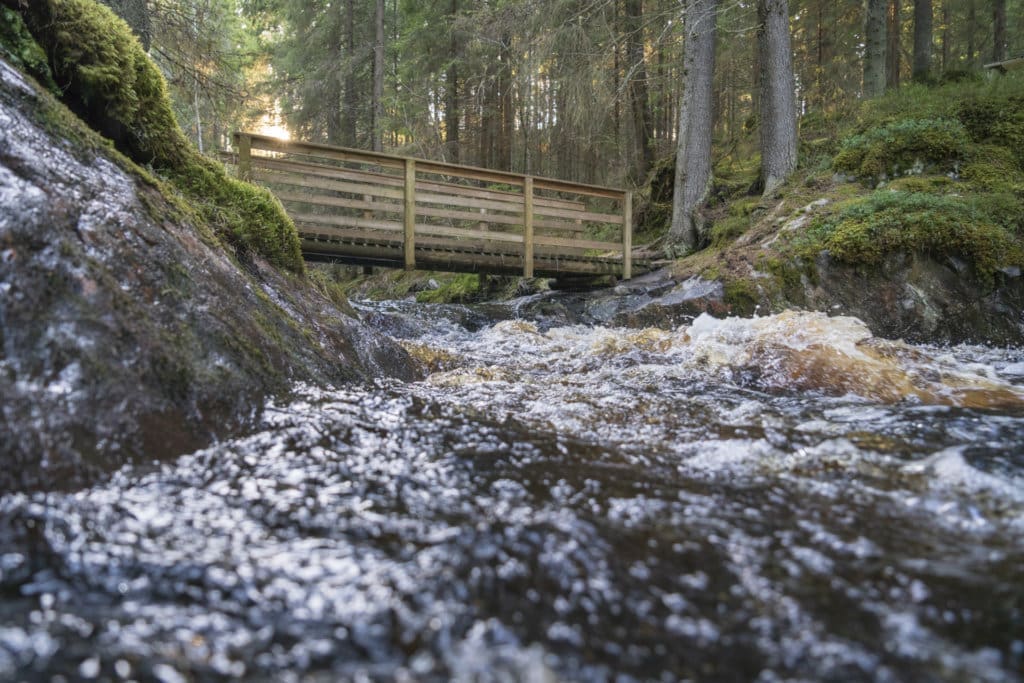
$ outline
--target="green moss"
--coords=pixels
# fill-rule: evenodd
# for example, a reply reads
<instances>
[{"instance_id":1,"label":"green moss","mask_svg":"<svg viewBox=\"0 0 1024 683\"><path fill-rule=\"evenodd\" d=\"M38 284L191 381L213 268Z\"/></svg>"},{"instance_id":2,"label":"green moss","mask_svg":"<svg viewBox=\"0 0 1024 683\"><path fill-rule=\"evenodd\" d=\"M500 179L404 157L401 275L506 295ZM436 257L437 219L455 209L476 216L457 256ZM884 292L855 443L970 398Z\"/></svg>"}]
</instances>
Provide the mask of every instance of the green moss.
<instances>
[{"instance_id":1,"label":"green moss","mask_svg":"<svg viewBox=\"0 0 1024 683\"><path fill-rule=\"evenodd\" d=\"M20 15L12 9L0 6L0 56L17 68L27 73L56 95L58 90L47 62L45 53L26 28Z\"/></svg>"},{"instance_id":2,"label":"green moss","mask_svg":"<svg viewBox=\"0 0 1024 683\"><path fill-rule=\"evenodd\" d=\"M716 221L709 231L710 242L713 247L723 247L734 241L748 230L750 226L750 220L749 216L731 216Z\"/></svg>"},{"instance_id":3,"label":"green moss","mask_svg":"<svg viewBox=\"0 0 1024 683\"><path fill-rule=\"evenodd\" d=\"M756 284L751 280L743 278L725 281L723 300L730 308L732 312L738 315L752 315L757 307L760 297Z\"/></svg>"},{"instance_id":4,"label":"green moss","mask_svg":"<svg viewBox=\"0 0 1024 683\"><path fill-rule=\"evenodd\" d=\"M441 283L438 289L419 292L416 297L417 302L424 303L462 303L474 300L479 294L481 290L480 276L474 274L460 273Z\"/></svg>"},{"instance_id":5,"label":"green moss","mask_svg":"<svg viewBox=\"0 0 1024 683\"><path fill-rule=\"evenodd\" d=\"M970 160L963 166L962 177L976 190L995 192L1024 192L1024 175L1014 150L999 145L985 144L974 146Z\"/></svg>"},{"instance_id":6,"label":"green moss","mask_svg":"<svg viewBox=\"0 0 1024 683\"><path fill-rule=\"evenodd\" d=\"M909 118L878 127L873 127L860 134L849 137L843 141L833 161L834 168L841 172L866 180L897 176L917 170L940 172L955 171L960 161L965 157L969 140L965 129L960 122L952 119L923 119Z\"/></svg>"},{"instance_id":7,"label":"green moss","mask_svg":"<svg viewBox=\"0 0 1024 683\"><path fill-rule=\"evenodd\" d=\"M895 180L888 185L888 189L906 192L911 192L936 193L942 194L952 189L955 185L954 181L948 177L943 175L937 176L914 176L906 177Z\"/></svg>"},{"instance_id":8,"label":"green moss","mask_svg":"<svg viewBox=\"0 0 1024 683\"><path fill-rule=\"evenodd\" d=\"M146 54L126 23L104 6L92 0L38 0L25 6L12 0L2 0L19 10L26 26L49 58L49 67L62 88L65 103L96 130L113 141L117 148L138 164L150 165L199 208L200 213L221 238L243 253L257 253L277 266L298 272L304 271L299 240L294 226L277 201L267 191L231 178L221 164L201 156L184 136L175 119L162 75Z\"/></svg>"},{"instance_id":9,"label":"green moss","mask_svg":"<svg viewBox=\"0 0 1024 683\"><path fill-rule=\"evenodd\" d=\"M1001 219L983 199L953 195L940 195L883 190L842 205L832 214L815 221L800 245L804 256L813 257L822 249L828 249L834 258L852 264L872 265L881 263L886 255L895 252L919 251L941 256L954 256L972 264L981 282L991 284L998 268L1009 265L1024 266L1024 243L1002 224Z\"/></svg>"}]
</instances>

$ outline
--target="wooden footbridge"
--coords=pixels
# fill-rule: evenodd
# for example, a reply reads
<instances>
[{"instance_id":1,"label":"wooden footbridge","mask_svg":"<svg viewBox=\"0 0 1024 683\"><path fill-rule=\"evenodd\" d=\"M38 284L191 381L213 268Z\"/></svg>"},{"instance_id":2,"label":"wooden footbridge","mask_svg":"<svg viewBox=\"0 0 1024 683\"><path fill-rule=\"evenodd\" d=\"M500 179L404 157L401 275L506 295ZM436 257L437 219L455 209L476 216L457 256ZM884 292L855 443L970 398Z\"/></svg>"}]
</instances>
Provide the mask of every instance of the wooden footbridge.
<instances>
[{"instance_id":1,"label":"wooden footbridge","mask_svg":"<svg viewBox=\"0 0 1024 683\"><path fill-rule=\"evenodd\" d=\"M632 261L632 195L629 191L310 143L287 141L251 133L235 133L236 161L240 177L266 185L282 202L298 228L306 260L329 261L368 266L566 278L611 275L628 280L636 270L647 270L647 263Z\"/></svg>"}]
</instances>

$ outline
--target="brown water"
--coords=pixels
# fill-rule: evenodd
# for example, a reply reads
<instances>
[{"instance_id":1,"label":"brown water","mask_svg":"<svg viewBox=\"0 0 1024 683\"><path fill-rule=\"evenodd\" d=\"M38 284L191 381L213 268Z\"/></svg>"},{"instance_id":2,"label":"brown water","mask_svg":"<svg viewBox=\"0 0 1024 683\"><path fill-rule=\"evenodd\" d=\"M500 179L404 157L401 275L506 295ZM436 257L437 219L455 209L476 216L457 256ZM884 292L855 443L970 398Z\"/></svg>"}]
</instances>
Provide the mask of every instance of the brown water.
<instances>
[{"instance_id":1,"label":"brown water","mask_svg":"<svg viewBox=\"0 0 1024 683\"><path fill-rule=\"evenodd\" d=\"M294 401L269 407L262 431L145 471L124 469L102 485L72 494L0 497L0 680L150 679L363 680L500 680L1015 681L1024 675L1024 350L977 347L934 348L877 340L857 320L793 313L748 320L702 318L673 331L550 326L544 320L500 320L466 308L396 303L361 306L434 370L423 382L326 391L297 386Z\"/></svg>"}]
</instances>

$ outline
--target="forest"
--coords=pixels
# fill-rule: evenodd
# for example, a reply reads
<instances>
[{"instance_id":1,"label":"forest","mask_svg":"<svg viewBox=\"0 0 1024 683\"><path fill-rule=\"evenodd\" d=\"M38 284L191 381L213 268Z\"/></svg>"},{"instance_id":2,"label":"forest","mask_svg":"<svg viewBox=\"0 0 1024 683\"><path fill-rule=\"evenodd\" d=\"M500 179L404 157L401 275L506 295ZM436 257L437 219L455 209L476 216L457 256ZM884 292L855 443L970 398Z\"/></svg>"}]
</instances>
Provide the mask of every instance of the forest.
<instances>
[{"instance_id":1,"label":"forest","mask_svg":"<svg viewBox=\"0 0 1024 683\"><path fill-rule=\"evenodd\" d=\"M757 136L762 71L757 37L760 5L779 5L789 18L796 115L830 116L846 111L859 100L917 81L936 82L957 79L1024 50L1024 4L1017 0L870 0L866 3L793 0L787 3L678 0L335 0L315 2L292 0L109 0L136 29L170 82L179 121L201 149L226 148L231 130L254 128L306 140L369 149L386 149L423 157L586 182L642 184L655 161L672 156L678 143L680 103L688 76L683 58L688 24L712 40L697 69L713 67L710 113L716 149L727 155Z\"/></svg>"}]
</instances>

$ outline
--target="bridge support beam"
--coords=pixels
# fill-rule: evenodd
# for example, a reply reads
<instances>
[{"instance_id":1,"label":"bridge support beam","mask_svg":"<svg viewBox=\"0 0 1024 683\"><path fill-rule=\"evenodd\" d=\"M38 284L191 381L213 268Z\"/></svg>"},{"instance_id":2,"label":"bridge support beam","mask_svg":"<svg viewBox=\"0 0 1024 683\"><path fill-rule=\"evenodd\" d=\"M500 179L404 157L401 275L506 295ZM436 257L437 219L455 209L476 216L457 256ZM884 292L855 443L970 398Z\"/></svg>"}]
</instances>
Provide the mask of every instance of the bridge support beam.
<instances>
[{"instance_id":1,"label":"bridge support beam","mask_svg":"<svg viewBox=\"0 0 1024 683\"><path fill-rule=\"evenodd\" d=\"M524 254L523 277L528 278L534 277L534 177L527 176L524 181Z\"/></svg>"},{"instance_id":2,"label":"bridge support beam","mask_svg":"<svg viewBox=\"0 0 1024 683\"><path fill-rule=\"evenodd\" d=\"M623 230L622 234L623 246L623 265L622 280L630 280L632 276L632 215L633 211L632 206L632 192L628 191L624 193L623 202Z\"/></svg>"},{"instance_id":3,"label":"bridge support beam","mask_svg":"<svg viewBox=\"0 0 1024 683\"><path fill-rule=\"evenodd\" d=\"M248 135L236 133L235 135L238 152L238 175L241 180L247 181L251 180L251 139Z\"/></svg>"},{"instance_id":4,"label":"bridge support beam","mask_svg":"<svg viewBox=\"0 0 1024 683\"><path fill-rule=\"evenodd\" d=\"M404 260L405 270L415 270L415 228L416 206L415 196L416 170L415 160L406 158L404 162L405 166L404 191Z\"/></svg>"}]
</instances>

